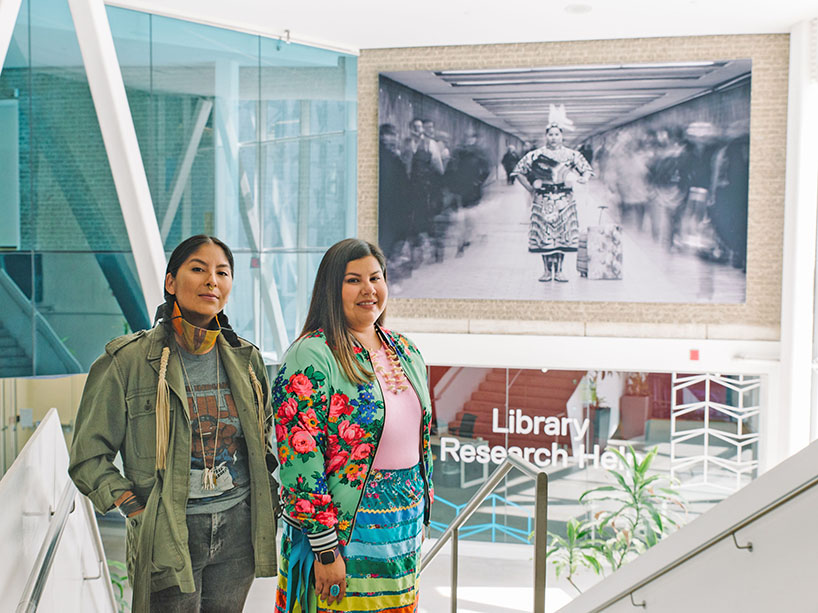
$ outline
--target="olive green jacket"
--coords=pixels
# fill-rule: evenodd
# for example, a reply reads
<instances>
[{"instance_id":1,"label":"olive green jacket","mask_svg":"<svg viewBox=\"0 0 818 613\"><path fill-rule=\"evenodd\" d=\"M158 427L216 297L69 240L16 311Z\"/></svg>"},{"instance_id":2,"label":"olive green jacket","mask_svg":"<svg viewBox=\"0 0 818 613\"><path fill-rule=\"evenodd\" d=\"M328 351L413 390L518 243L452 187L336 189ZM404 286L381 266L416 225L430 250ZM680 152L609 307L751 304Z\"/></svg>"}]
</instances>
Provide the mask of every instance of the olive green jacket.
<instances>
[{"instance_id":1,"label":"olive green jacket","mask_svg":"<svg viewBox=\"0 0 818 613\"><path fill-rule=\"evenodd\" d=\"M191 432L184 381L176 343L167 343L166 327L159 325L150 330L120 337L108 343L104 353L91 367L79 406L68 472L80 491L89 497L100 513L108 512L125 491L132 490L145 505L145 512L126 520L127 568L134 594L133 613L149 612L151 592L178 585L183 592L196 591L187 541L186 506L188 497L191 454ZM262 386L265 414L269 415L269 386L261 355L254 346L242 340L239 347L232 347L221 334L218 340L221 360L227 374L246 440L251 481L252 535L254 548L256 576L274 576L277 572L275 550L277 497L275 493L277 486L271 474L275 459L269 467L266 445L258 431L257 403L247 367L251 365ZM166 344L171 350L166 377L170 392L170 430L166 470L155 469L156 439L155 404L161 353ZM122 456L123 472L113 464L118 451Z\"/></svg>"}]
</instances>

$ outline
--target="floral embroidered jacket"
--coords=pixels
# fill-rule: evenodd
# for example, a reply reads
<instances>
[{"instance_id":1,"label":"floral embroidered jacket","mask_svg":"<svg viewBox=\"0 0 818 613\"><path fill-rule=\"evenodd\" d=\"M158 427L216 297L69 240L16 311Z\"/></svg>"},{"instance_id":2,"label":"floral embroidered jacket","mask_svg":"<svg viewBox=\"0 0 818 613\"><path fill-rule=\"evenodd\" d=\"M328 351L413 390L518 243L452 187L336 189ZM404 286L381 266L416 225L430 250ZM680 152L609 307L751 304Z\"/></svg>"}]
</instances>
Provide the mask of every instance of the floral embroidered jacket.
<instances>
[{"instance_id":1,"label":"floral embroidered jacket","mask_svg":"<svg viewBox=\"0 0 818 613\"><path fill-rule=\"evenodd\" d=\"M354 525L354 520L381 436L385 414L383 395L377 380L360 386L350 382L333 356L322 330L294 342L288 351L273 385L272 398L280 465L280 478L285 522L306 532L314 551L323 551L348 542ZM431 403L427 385L426 367L419 352L413 343L400 334L380 329L382 341L395 348L405 374L418 396L423 410L420 454L425 486L427 524L432 499L431 478L432 464L429 440L431 424ZM356 348L356 358L372 370L369 354L365 349Z\"/></svg>"}]
</instances>

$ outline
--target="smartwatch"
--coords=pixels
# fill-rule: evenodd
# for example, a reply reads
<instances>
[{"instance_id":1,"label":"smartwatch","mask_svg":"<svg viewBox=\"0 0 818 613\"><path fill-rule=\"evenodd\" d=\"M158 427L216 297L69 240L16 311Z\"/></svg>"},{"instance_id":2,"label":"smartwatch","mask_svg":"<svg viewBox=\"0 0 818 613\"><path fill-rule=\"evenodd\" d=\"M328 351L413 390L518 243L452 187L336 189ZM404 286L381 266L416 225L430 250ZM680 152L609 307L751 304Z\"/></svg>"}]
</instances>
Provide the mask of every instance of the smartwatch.
<instances>
[{"instance_id":1,"label":"smartwatch","mask_svg":"<svg viewBox=\"0 0 818 613\"><path fill-rule=\"evenodd\" d=\"M316 553L315 556L316 560L322 564L326 565L331 564L335 561L337 556L339 553L337 546L336 548L326 550Z\"/></svg>"}]
</instances>

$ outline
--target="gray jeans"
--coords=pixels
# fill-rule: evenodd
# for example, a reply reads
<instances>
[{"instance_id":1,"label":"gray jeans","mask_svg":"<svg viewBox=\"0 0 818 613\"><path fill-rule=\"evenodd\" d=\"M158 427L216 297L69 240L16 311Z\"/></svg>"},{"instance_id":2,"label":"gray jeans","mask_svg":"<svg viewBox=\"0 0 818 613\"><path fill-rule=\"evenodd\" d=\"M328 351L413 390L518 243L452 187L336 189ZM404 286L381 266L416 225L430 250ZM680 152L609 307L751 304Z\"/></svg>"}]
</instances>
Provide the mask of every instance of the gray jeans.
<instances>
[{"instance_id":1,"label":"gray jeans","mask_svg":"<svg viewBox=\"0 0 818 613\"><path fill-rule=\"evenodd\" d=\"M158 613L224 613L241 612L255 574L254 553L251 537L250 497L225 511L211 514L195 514L186 516L189 535L188 543L196 589L195 593L183 593L177 585L151 594L151 611Z\"/></svg>"}]
</instances>

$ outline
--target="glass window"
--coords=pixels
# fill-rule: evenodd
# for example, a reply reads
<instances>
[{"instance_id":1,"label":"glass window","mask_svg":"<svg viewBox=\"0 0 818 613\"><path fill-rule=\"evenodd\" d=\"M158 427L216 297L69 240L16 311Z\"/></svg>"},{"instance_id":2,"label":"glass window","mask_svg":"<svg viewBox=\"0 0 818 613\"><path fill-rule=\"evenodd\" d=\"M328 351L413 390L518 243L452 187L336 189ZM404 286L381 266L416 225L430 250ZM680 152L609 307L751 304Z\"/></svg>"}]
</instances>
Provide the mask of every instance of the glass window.
<instances>
[{"instance_id":1,"label":"glass window","mask_svg":"<svg viewBox=\"0 0 818 613\"><path fill-rule=\"evenodd\" d=\"M161 236L167 252L188 236L199 233L218 235L236 254L237 283L228 310L237 332L260 345L270 359L277 359L302 324L318 260L328 245L355 232L355 136L356 57L218 28L109 6L107 11ZM30 0L22 4L0 79L0 147L19 163L19 173L5 162L2 169L17 176L17 183L4 179L3 214L11 238L0 237L6 250L0 257L0 296L7 307L0 317L0 339L16 359L4 362L0 375L56 374L87 369L111 337L151 325L154 307L145 305L68 5L60 0Z\"/></svg>"}]
</instances>

